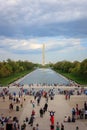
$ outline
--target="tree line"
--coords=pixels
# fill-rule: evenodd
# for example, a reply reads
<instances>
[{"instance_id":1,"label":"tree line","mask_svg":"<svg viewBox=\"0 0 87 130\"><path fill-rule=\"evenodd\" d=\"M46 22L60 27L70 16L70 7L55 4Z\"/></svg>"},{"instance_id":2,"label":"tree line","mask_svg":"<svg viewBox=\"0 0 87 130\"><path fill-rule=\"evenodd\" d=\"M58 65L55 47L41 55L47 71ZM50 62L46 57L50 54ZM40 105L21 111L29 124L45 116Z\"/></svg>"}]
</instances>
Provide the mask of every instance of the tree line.
<instances>
[{"instance_id":1,"label":"tree line","mask_svg":"<svg viewBox=\"0 0 87 130\"><path fill-rule=\"evenodd\" d=\"M18 73L33 69L35 65L34 63L26 61L20 61L22 60L16 61L14 61L10 59L8 59L8 60L0 62L0 78L2 78L10 76L16 73Z\"/></svg>"},{"instance_id":2,"label":"tree line","mask_svg":"<svg viewBox=\"0 0 87 130\"><path fill-rule=\"evenodd\" d=\"M82 80L83 78L86 82L87 80L87 59L85 59L81 62L77 61L72 62L68 61L61 61L54 64L50 63L43 67L49 67L50 67L59 72L64 73L71 74L78 77L82 77ZM31 62L27 61L23 61L19 60L20 61L14 61L10 59L8 59L5 61L0 62L0 78L5 78L9 76L14 75L14 74L26 71L32 70L36 67L42 67L40 64L35 64Z\"/></svg>"},{"instance_id":3,"label":"tree line","mask_svg":"<svg viewBox=\"0 0 87 130\"><path fill-rule=\"evenodd\" d=\"M55 70L58 70L64 73L70 73L76 76L78 76L82 77L87 80L87 59L83 60L82 62L76 61L72 62L68 61L61 61L54 64L53 67Z\"/></svg>"}]
</instances>

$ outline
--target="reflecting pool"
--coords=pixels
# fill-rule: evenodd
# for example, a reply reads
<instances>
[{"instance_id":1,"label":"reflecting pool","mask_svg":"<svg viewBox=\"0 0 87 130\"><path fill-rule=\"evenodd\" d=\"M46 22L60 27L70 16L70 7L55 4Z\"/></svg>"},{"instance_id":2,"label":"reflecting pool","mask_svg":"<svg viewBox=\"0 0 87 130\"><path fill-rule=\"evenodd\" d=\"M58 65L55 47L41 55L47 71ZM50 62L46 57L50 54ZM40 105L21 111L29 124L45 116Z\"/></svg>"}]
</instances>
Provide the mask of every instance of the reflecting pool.
<instances>
[{"instance_id":1,"label":"reflecting pool","mask_svg":"<svg viewBox=\"0 0 87 130\"><path fill-rule=\"evenodd\" d=\"M57 73L51 69L49 68L50 69L39 68L41 69L37 69L26 76L20 81L20 84L25 84L32 85L30 84L35 84L39 85L37 84L46 85L55 85L53 84L58 85L69 85L70 83L70 81L68 79Z\"/></svg>"}]
</instances>

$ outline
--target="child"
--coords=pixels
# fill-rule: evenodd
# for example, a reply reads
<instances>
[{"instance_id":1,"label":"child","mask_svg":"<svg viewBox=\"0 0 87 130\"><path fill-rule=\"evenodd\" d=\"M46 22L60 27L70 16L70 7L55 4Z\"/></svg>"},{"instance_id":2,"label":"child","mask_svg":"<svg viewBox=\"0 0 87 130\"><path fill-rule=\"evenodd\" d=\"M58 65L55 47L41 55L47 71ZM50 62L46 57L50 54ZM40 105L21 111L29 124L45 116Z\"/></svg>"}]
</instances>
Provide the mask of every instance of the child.
<instances>
[{"instance_id":1,"label":"child","mask_svg":"<svg viewBox=\"0 0 87 130\"><path fill-rule=\"evenodd\" d=\"M58 121L56 125L56 130L60 130L60 126Z\"/></svg>"}]
</instances>

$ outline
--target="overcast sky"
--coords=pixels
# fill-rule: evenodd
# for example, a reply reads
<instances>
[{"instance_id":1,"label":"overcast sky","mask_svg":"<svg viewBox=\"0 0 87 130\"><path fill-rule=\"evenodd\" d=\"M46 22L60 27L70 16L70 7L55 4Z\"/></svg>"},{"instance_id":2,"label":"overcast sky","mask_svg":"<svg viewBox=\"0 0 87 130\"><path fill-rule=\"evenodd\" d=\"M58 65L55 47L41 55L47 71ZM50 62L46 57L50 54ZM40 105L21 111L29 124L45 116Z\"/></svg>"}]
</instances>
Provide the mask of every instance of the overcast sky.
<instances>
[{"instance_id":1,"label":"overcast sky","mask_svg":"<svg viewBox=\"0 0 87 130\"><path fill-rule=\"evenodd\" d=\"M26 60L37 63L42 63L42 45L45 44L45 62L47 63L51 62L56 63L54 62L65 60L74 61L76 60L81 61L87 58L87 0L0 0L0 61L6 60L9 58L13 60Z\"/></svg>"}]
</instances>

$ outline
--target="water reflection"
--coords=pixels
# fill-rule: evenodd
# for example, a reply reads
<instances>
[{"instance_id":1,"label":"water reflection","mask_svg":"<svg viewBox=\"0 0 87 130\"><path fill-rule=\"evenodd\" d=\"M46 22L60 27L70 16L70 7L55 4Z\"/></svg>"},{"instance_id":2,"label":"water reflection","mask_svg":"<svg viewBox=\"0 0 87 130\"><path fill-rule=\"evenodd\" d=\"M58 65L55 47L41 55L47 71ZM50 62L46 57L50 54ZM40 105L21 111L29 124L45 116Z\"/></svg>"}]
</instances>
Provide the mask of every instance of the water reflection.
<instances>
[{"instance_id":1,"label":"water reflection","mask_svg":"<svg viewBox=\"0 0 87 130\"><path fill-rule=\"evenodd\" d=\"M54 85L69 85L70 83L70 81L64 77L54 71L50 69L36 69L36 70L24 77L24 79L19 83L21 84L25 84L32 85L30 84L43 85L49 85L47 86Z\"/></svg>"}]
</instances>

